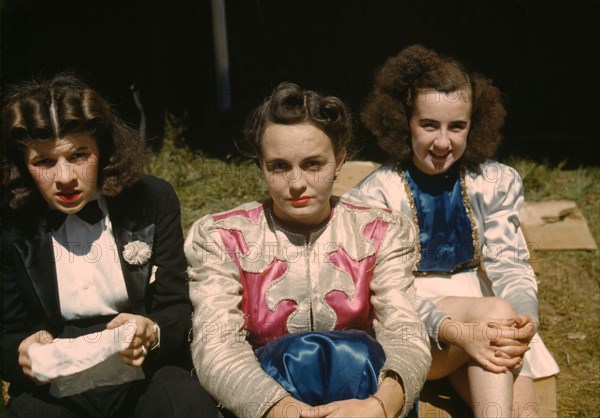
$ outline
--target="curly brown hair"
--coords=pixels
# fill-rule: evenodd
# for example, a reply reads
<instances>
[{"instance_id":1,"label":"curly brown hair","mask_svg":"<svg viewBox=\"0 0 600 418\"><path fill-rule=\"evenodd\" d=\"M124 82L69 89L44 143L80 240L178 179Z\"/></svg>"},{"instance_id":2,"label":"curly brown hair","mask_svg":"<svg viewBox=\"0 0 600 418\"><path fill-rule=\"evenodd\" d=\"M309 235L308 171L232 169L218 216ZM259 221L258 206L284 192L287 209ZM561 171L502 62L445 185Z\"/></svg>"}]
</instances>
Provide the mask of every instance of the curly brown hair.
<instances>
[{"instance_id":1,"label":"curly brown hair","mask_svg":"<svg viewBox=\"0 0 600 418\"><path fill-rule=\"evenodd\" d=\"M242 154L258 161L262 156L261 144L263 135L268 124L276 124L291 125L305 123L310 123L323 131L331 139L336 156L341 150L346 150L346 156L353 152L353 125L350 113L344 102L335 96L325 96L310 90L304 90L298 85L288 82L283 82L276 87L270 96L265 99L263 103L254 109L247 117L243 131L243 143L237 145Z\"/></svg>"},{"instance_id":2,"label":"curly brown hair","mask_svg":"<svg viewBox=\"0 0 600 418\"><path fill-rule=\"evenodd\" d=\"M144 143L138 132L126 124L115 112L107 101L75 75L68 73L61 73L48 80L37 81L33 80L10 86L4 99L2 124L4 148L3 167L4 205L14 209L20 208L40 197L39 192L30 174L25 166L24 151L30 143L44 141L52 141L73 134L90 134L97 142L100 156L98 178L98 190L106 196L116 196L124 189L134 184L140 177L144 163Z\"/></svg>"},{"instance_id":3,"label":"curly brown hair","mask_svg":"<svg viewBox=\"0 0 600 418\"><path fill-rule=\"evenodd\" d=\"M389 57L376 74L373 88L364 104L360 117L362 122L375 136L381 149L396 161L403 161L411 157L411 136L409 124L416 97L421 90L435 90L446 94L462 90L469 92L472 105L471 124L465 152L461 160L467 167L476 170L479 164L494 156L502 140L501 130L506 116L506 111L502 103L500 90L489 79L475 72L469 72L461 63L450 57L443 56L421 45L412 45L402 50L395 56Z\"/></svg>"}]
</instances>

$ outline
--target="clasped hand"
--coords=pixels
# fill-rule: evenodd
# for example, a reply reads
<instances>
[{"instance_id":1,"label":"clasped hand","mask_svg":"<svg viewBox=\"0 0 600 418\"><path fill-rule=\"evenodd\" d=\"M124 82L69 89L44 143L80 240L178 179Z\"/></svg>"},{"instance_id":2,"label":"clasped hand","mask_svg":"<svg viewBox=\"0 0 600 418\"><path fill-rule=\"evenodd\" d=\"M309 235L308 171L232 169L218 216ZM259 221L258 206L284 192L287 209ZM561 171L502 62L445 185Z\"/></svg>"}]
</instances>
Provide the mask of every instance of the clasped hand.
<instances>
[{"instance_id":1,"label":"clasped hand","mask_svg":"<svg viewBox=\"0 0 600 418\"><path fill-rule=\"evenodd\" d=\"M21 342L18 348L18 362L21 367L24 374L31 380L38 385L43 385L49 382L42 382L37 379L32 371L32 361L29 355L29 348L33 343L46 344L51 343L54 339L52 334L45 330L41 330L26 338Z\"/></svg>"},{"instance_id":2,"label":"clasped hand","mask_svg":"<svg viewBox=\"0 0 600 418\"><path fill-rule=\"evenodd\" d=\"M118 353L122 359L124 363L134 366L141 366L144 362L149 348L155 343L154 338L154 323L151 319L138 315L127 313L121 313L107 324L107 329L114 329L129 322L133 322L130 329L125 329L126 337L131 340L129 347L123 350Z\"/></svg>"},{"instance_id":3,"label":"clasped hand","mask_svg":"<svg viewBox=\"0 0 600 418\"><path fill-rule=\"evenodd\" d=\"M125 338L131 339L129 346L118 353L122 359L124 363L134 366L140 366L144 363L147 350L155 343L154 338L154 322L148 318L142 316L125 313L121 313L107 324L107 329L114 329L128 322L132 322L131 327L124 330L126 334ZM18 362L21 367L24 374L36 384L41 385L48 383L38 381L32 371L32 361L29 355L29 348L33 343L48 344L53 342L54 336L49 332L45 330L41 330L26 338L21 342L18 348Z\"/></svg>"},{"instance_id":4,"label":"clasped hand","mask_svg":"<svg viewBox=\"0 0 600 418\"><path fill-rule=\"evenodd\" d=\"M474 328L467 339L462 338L458 345L466 351L472 359L482 366L485 370L497 373L502 373L521 366L523 355L530 350L529 344L537 331L538 323L529 315L523 314L514 318L502 319L490 319L475 323L464 324L470 328Z\"/></svg>"},{"instance_id":5,"label":"clasped hand","mask_svg":"<svg viewBox=\"0 0 600 418\"><path fill-rule=\"evenodd\" d=\"M368 398L363 400L355 399L350 399L317 406L312 406L297 400L291 396L286 396L276 403L267 414L265 418L317 418L336 417L336 416L348 418L382 418L382 412L381 407L375 399Z\"/></svg>"}]
</instances>

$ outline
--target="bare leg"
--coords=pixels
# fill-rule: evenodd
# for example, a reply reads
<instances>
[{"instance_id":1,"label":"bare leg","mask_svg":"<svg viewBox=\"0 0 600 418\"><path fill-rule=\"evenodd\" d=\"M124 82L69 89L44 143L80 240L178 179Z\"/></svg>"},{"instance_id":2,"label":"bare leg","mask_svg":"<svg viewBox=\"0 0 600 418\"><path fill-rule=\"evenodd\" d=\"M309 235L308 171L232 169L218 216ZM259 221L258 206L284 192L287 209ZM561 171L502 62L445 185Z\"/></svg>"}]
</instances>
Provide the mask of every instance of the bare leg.
<instances>
[{"instance_id":1,"label":"bare leg","mask_svg":"<svg viewBox=\"0 0 600 418\"><path fill-rule=\"evenodd\" d=\"M469 405L472 403L467 371L469 366L465 364L465 365L449 376L448 379L450 383L453 388L465 403Z\"/></svg>"},{"instance_id":2,"label":"bare leg","mask_svg":"<svg viewBox=\"0 0 600 418\"><path fill-rule=\"evenodd\" d=\"M458 370L449 376L449 380L453 388L458 394L471 408L475 417L496 418L511 417L512 390L513 378L511 373L498 374L487 372L470 360L468 364Z\"/></svg>"},{"instance_id":3,"label":"bare leg","mask_svg":"<svg viewBox=\"0 0 600 418\"><path fill-rule=\"evenodd\" d=\"M441 350L432 343L431 353L432 351L432 364L428 376L428 380L436 380L453 374L468 362L469 358L467 353L459 347L452 345L448 345Z\"/></svg>"},{"instance_id":4,"label":"bare leg","mask_svg":"<svg viewBox=\"0 0 600 418\"><path fill-rule=\"evenodd\" d=\"M538 418L539 404L538 406L537 402L533 380L528 377L519 375L515 378L513 388L514 411L517 418Z\"/></svg>"},{"instance_id":5,"label":"bare leg","mask_svg":"<svg viewBox=\"0 0 600 418\"><path fill-rule=\"evenodd\" d=\"M485 370L480 366L470 360L467 373L472 401L472 408L475 417L490 418L512 418L513 384L513 376L510 372L502 373L492 373Z\"/></svg>"},{"instance_id":6,"label":"bare leg","mask_svg":"<svg viewBox=\"0 0 600 418\"><path fill-rule=\"evenodd\" d=\"M513 416L516 418L539 418L539 406L537 402L533 380L531 378L523 376L518 376L514 378L513 389ZM472 403L471 392L469 386L469 380L467 372L469 366L465 365L448 376L449 382L457 393L466 404L471 405ZM491 406L487 412L493 413Z\"/></svg>"},{"instance_id":7,"label":"bare leg","mask_svg":"<svg viewBox=\"0 0 600 418\"><path fill-rule=\"evenodd\" d=\"M512 418L513 386L513 375L509 373L495 373L484 370L480 365L470 360L464 351L456 346L451 345L443 350L432 349L433 357L433 363L428 378L433 379L449 375L451 384L463 399L471 405L475 417L488 418L496 417L507 418ZM480 298L447 297L439 301L437 305L443 311L447 313L455 320L465 322L471 322L488 318L509 318L516 315L508 303L497 298L484 297ZM461 366L466 363L466 368Z\"/></svg>"}]
</instances>

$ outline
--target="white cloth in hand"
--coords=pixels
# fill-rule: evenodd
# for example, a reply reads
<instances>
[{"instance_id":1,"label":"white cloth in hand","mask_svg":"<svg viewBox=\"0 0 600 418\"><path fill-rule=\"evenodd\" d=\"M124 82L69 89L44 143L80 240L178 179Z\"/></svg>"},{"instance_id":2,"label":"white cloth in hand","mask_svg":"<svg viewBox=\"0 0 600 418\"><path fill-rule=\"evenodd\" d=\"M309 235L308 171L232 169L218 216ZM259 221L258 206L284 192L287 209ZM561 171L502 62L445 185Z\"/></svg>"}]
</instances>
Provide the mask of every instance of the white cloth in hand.
<instances>
[{"instance_id":1,"label":"white cloth in hand","mask_svg":"<svg viewBox=\"0 0 600 418\"><path fill-rule=\"evenodd\" d=\"M117 353L127 348L130 344L135 333L136 322L128 322L117 328L85 335L74 339L68 338L61 339L57 338L52 343L46 344L33 343L29 349L29 355L32 362L32 372L39 381L51 383L50 393L58 397L70 396L99 386L114 385L145 378L142 368L125 364Z\"/></svg>"}]
</instances>

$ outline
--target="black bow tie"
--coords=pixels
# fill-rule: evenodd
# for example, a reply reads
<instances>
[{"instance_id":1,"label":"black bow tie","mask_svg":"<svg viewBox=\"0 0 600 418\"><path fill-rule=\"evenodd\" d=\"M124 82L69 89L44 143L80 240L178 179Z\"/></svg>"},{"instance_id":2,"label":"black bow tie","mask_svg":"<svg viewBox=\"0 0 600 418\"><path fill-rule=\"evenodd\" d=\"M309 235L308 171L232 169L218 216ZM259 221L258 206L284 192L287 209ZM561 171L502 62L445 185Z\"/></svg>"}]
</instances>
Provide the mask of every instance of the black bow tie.
<instances>
[{"instance_id":1,"label":"black bow tie","mask_svg":"<svg viewBox=\"0 0 600 418\"><path fill-rule=\"evenodd\" d=\"M100 221L104 216L104 215L98 204L98 200L96 199L89 202L78 212L73 213L89 224L93 225ZM48 223L53 230L56 230L60 228L68 215L58 210L50 210L48 214Z\"/></svg>"}]
</instances>

